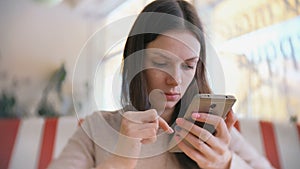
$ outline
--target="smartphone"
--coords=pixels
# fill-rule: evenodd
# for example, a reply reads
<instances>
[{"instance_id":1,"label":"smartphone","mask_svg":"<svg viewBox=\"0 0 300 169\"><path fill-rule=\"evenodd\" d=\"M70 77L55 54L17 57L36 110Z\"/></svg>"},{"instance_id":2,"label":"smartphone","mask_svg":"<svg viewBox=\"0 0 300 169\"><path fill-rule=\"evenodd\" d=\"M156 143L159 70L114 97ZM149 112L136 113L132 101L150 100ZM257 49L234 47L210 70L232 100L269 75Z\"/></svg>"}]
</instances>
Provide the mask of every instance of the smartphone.
<instances>
[{"instance_id":1,"label":"smartphone","mask_svg":"<svg viewBox=\"0 0 300 169\"><path fill-rule=\"evenodd\" d=\"M197 125L204 128L213 134L215 134L215 130L214 126L203 122L194 121L191 117L192 113L194 112L198 112L211 114L219 116L225 119L228 113L236 101L235 97L231 95L226 95L206 94L199 94L195 95L186 112L183 118L193 122Z\"/></svg>"},{"instance_id":2,"label":"smartphone","mask_svg":"<svg viewBox=\"0 0 300 169\"><path fill-rule=\"evenodd\" d=\"M216 131L214 126L210 124L204 122L200 122L196 121L191 118L192 113L196 112L205 113L216 115L221 117L225 119L228 113L236 101L235 97L231 95L227 95L207 94L198 94L193 97L192 101L188 107L186 113L185 113L183 118L184 118L203 128L204 128L214 135L216 134ZM180 152L180 151L176 146L169 151L173 152ZM170 142L172 143L173 138Z\"/></svg>"}]
</instances>

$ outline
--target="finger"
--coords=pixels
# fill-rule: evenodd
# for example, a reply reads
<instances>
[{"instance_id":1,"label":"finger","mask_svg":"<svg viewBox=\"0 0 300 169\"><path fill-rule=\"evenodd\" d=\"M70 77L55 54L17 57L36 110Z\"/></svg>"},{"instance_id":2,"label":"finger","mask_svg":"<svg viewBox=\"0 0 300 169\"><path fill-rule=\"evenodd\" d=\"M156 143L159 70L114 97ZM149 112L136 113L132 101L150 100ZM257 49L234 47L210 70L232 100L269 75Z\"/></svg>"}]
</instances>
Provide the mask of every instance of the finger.
<instances>
[{"instance_id":1,"label":"finger","mask_svg":"<svg viewBox=\"0 0 300 169\"><path fill-rule=\"evenodd\" d=\"M182 118L177 118L176 121L177 125L182 128L188 131L201 139L205 142L207 142L210 137L213 137L213 135L206 130L200 127L189 121Z\"/></svg>"},{"instance_id":2,"label":"finger","mask_svg":"<svg viewBox=\"0 0 300 169\"><path fill-rule=\"evenodd\" d=\"M202 154L182 141L179 140L181 140L180 136L177 136L176 134L175 139L176 140L178 144L177 145L184 153L194 161L200 166L202 167L207 160L206 159Z\"/></svg>"},{"instance_id":3,"label":"finger","mask_svg":"<svg viewBox=\"0 0 300 169\"><path fill-rule=\"evenodd\" d=\"M218 125L222 120L223 122L223 118L219 116L206 113L193 113L192 115L192 119L196 120L194 121L204 122L215 126L216 129Z\"/></svg>"},{"instance_id":4,"label":"finger","mask_svg":"<svg viewBox=\"0 0 300 169\"><path fill-rule=\"evenodd\" d=\"M157 139L157 137L153 137L155 138L142 139L141 142L143 144L147 144L154 143Z\"/></svg>"},{"instance_id":5,"label":"finger","mask_svg":"<svg viewBox=\"0 0 300 169\"><path fill-rule=\"evenodd\" d=\"M154 109L149 109L151 110L143 111L129 111L124 113L124 118L125 118L130 121L137 123L143 123L152 122L156 120L159 116L157 115L157 111Z\"/></svg>"},{"instance_id":6,"label":"finger","mask_svg":"<svg viewBox=\"0 0 300 169\"><path fill-rule=\"evenodd\" d=\"M131 131L136 131L146 129L152 128L156 130L158 129L158 124L157 122L147 123L141 123L143 124L137 123L133 123L130 121L127 120L123 122L122 125L121 129L122 133L128 133L125 135L133 135L129 133L133 132Z\"/></svg>"},{"instance_id":7,"label":"finger","mask_svg":"<svg viewBox=\"0 0 300 169\"><path fill-rule=\"evenodd\" d=\"M129 123L124 125L121 128L120 132L125 135L130 137L139 138L145 138L140 135L140 133L141 133L146 130L156 131L155 132L155 136L157 132L157 125L154 123L137 124L135 123Z\"/></svg>"},{"instance_id":8,"label":"finger","mask_svg":"<svg viewBox=\"0 0 300 169\"><path fill-rule=\"evenodd\" d=\"M222 146L221 144L216 137L213 136L210 132L205 129L198 126L189 121L186 120L182 118L177 118L176 121L177 125L184 129L188 131L200 139L208 144L211 148L217 150L215 151L222 152L223 150Z\"/></svg>"},{"instance_id":9,"label":"finger","mask_svg":"<svg viewBox=\"0 0 300 169\"><path fill-rule=\"evenodd\" d=\"M155 138L156 136L157 131L155 129L151 128L147 129L145 129L133 131L135 132L132 134L133 137L143 139Z\"/></svg>"},{"instance_id":10,"label":"finger","mask_svg":"<svg viewBox=\"0 0 300 169\"><path fill-rule=\"evenodd\" d=\"M234 114L233 110L231 109L228 113L227 118L226 116L225 122L227 126L228 130L230 130L237 120L237 118Z\"/></svg>"},{"instance_id":11,"label":"finger","mask_svg":"<svg viewBox=\"0 0 300 169\"><path fill-rule=\"evenodd\" d=\"M178 133L176 129L176 131L177 133L188 142L197 150L200 152L211 161L214 161L218 154L217 154L206 144L197 137L189 133L185 130L180 130Z\"/></svg>"},{"instance_id":12,"label":"finger","mask_svg":"<svg viewBox=\"0 0 300 169\"><path fill-rule=\"evenodd\" d=\"M193 113L192 116L193 119L200 122L204 122L215 126L216 132L217 132L216 135L217 136L221 138L225 141L228 142L230 135L229 137L229 132L226 124L222 117L217 116L215 115L204 113Z\"/></svg>"},{"instance_id":13,"label":"finger","mask_svg":"<svg viewBox=\"0 0 300 169\"><path fill-rule=\"evenodd\" d=\"M163 118L159 117L158 120L159 126L166 132L170 134L174 132L174 131Z\"/></svg>"},{"instance_id":14,"label":"finger","mask_svg":"<svg viewBox=\"0 0 300 169\"><path fill-rule=\"evenodd\" d=\"M151 129L151 128L157 130L158 128L158 124L153 122L154 123L150 123L138 124L133 125L137 127L135 128L136 130Z\"/></svg>"}]
</instances>

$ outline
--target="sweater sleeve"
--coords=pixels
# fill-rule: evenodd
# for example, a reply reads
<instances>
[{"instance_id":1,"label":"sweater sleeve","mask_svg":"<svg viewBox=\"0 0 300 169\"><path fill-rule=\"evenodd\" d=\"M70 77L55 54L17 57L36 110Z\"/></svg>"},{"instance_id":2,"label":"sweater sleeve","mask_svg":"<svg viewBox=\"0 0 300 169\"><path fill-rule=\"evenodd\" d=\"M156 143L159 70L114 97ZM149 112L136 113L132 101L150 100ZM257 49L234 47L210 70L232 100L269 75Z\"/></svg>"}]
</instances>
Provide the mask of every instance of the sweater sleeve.
<instances>
[{"instance_id":1,"label":"sweater sleeve","mask_svg":"<svg viewBox=\"0 0 300 169\"><path fill-rule=\"evenodd\" d=\"M232 140L230 144L230 148L232 152L232 159L230 169L242 169L240 168L247 169L273 169L273 168L267 159L262 155L258 153L254 147L247 142L235 128L231 129L231 134Z\"/></svg>"},{"instance_id":2,"label":"sweater sleeve","mask_svg":"<svg viewBox=\"0 0 300 169\"><path fill-rule=\"evenodd\" d=\"M69 140L67 144L64 148L62 152L60 153L59 157L53 160L48 167L48 169L85 169L94 167L95 163L94 156L94 145L93 141L89 138L86 132L86 128L79 127L77 130Z\"/></svg>"}]
</instances>

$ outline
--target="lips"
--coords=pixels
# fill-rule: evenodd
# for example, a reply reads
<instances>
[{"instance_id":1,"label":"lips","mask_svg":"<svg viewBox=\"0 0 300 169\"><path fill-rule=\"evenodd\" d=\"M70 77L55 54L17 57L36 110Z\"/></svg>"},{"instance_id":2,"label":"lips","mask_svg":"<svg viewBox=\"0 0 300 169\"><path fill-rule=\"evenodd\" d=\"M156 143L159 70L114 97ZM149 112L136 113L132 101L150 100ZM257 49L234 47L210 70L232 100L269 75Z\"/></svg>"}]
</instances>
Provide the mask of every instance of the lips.
<instances>
[{"instance_id":1,"label":"lips","mask_svg":"<svg viewBox=\"0 0 300 169\"><path fill-rule=\"evenodd\" d=\"M179 100L180 97L180 93L165 93L165 94L167 101L174 101Z\"/></svg>"}]
</instances>

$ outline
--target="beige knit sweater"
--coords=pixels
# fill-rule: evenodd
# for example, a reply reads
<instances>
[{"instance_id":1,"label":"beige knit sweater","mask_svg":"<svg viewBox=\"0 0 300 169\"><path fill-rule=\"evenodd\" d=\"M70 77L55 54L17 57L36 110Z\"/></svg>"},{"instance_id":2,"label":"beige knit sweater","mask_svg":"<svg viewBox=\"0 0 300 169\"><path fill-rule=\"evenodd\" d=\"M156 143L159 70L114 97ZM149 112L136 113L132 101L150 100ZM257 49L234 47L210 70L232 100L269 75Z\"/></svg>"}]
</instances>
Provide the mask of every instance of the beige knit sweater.
<instances>
[{"instance_id":1,"label":"beige knit sweater","mask_svg":"<svg viewBox=\"0 0 300 169\"><path fill-rule=\"evenodd\" d=\"M77 130L69 140L68 143L58 158L53 160L48 169L81 169L94 168L101 163L114 152L114 147L118 139L119 135L118 131L120 127L121 117L120 113L118 111L114 112L96 112L86 118L81 126ZM144 146L140 155L140 159L135 169L179 169L179 165L173 153L168 152L169 144L169 136L161 131L156 142L152 144ZM250 145L243 138L236 129L231 129L231 139L230 148L233 154L230 169L246 169L250 168L261 169L268 169L272 167L266 159L261 155Z\"/></svg>"}]
</instances>

